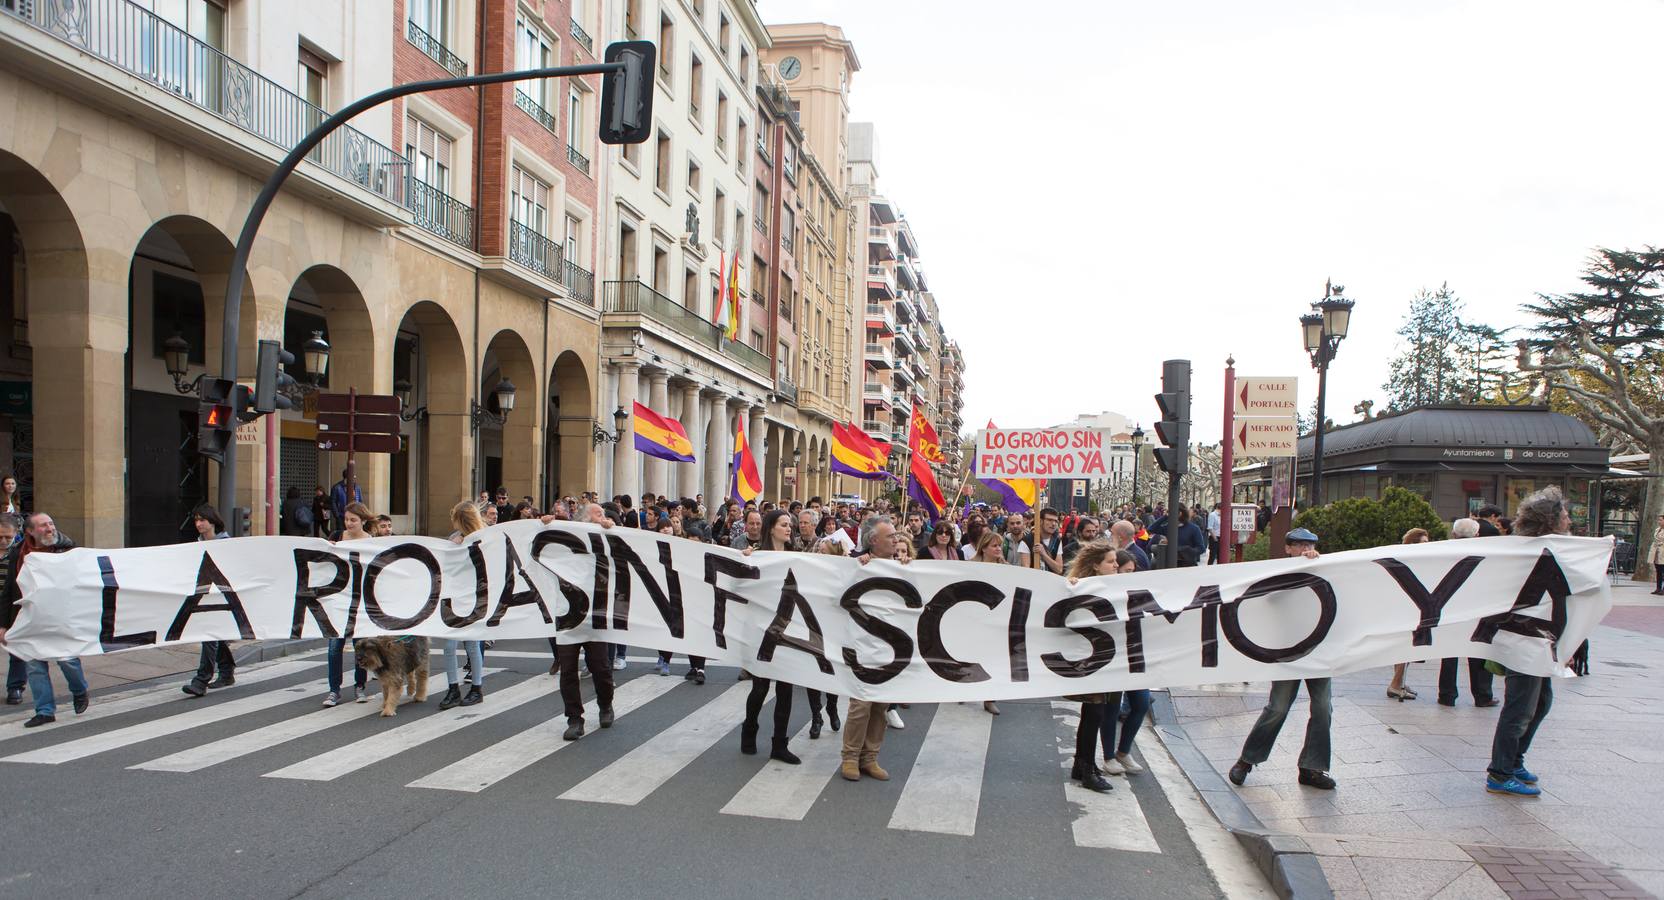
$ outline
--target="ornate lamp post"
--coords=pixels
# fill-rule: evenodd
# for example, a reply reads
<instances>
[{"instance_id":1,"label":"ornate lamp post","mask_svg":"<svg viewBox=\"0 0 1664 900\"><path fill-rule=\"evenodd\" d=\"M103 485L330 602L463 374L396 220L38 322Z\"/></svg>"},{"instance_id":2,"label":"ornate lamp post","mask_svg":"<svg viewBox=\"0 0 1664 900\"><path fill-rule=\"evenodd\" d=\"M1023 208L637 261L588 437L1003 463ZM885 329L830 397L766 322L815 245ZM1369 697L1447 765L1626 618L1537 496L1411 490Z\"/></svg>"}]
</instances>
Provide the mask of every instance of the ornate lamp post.
<instances>
[{"instance_id":1,"label":"ornate lamp post","mask_svg":"<svg viewBox=\"0 0 1664 900\"><path fill-rule=\"evenodd\" d=\"M1137 498L1141 450L1145 435L1141 427L1136 425L1131 435L1134 452L1134 460L1131 495L1133 504L1137 507Z\"/></svg>"},{"instance_id":2,"label":"ornate lamp post","mask_svg":"<svg viewBox=\"0 0 1664 900\"><path fill-rule=\"evenodd\" d=\"M1300 317L1304 344L1319 375L1319 383L1314 441L1310 501L1315 507L1323 505L1322 483L1326 409L1326 377L1329 364L1337 352L1339 343L1348 335L1350 316L1356 301L1342 296L1345 287L1326 281L1324 298L1312 305L1313 311Z\"/></svg>"}]
</instances>

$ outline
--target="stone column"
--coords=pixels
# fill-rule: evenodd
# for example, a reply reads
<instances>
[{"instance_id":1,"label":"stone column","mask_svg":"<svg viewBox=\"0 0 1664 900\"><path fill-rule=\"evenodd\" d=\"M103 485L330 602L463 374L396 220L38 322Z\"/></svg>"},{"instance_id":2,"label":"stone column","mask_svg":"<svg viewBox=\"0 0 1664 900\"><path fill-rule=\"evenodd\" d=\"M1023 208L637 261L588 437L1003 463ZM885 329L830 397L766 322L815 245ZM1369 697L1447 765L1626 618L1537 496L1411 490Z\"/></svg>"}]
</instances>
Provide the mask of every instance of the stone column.
<instances>
[{"instance_id":1,"label":"stone column","mask_svg":"<svg viewBox=\"0 0 1664 900\"><path fill-rule=\"evenodd\" d=\"M642 460L645 471L645 491L652 493L657 497L662 497L668 489L668 478L669 462L658 458L642 455ZM663 415L669 415L668 383L669 375L667 371L661 368L654 368L649 371L650 387L648 405L654 412ZM633 447L633 435L631 441Z\"/></svg>"},{"instance_id":2,"label":"stone column","mask_svg":"<svg viewBox=\"0 0 1664 900\"><path fill-rule=\"evenodd\" d=\"M626 430L614 445L613 466L613 494L622 494L630 496L633 503L639 492L637 457L627 420ZM633 361L618 363L618 403L628 413L632 411L638 395L639 364Z\"/></svg>"},{"instance_id":3,"label":"stone column","mask_svg":"<svg viewBox=\"0 0 1664 900\"><path fill-rule=\"evenodd\" d=\"M704 492L707 511L714 516L715 510L727 497L726 481L731 450L732 416L727 395L718 391L707 396L708 405L707 426L707 451L703 468L704 476Z\"/></svg>"},{"instance_id":4,"label":"stone column","mask_svg":"<svg viewBox=\"0 0 1664 900\"><path fill-rule=\"evenodd\" d=\"M706 451L703 445L705 415L700 400L700 387L696 382L688 381L681 384L682 404L681 422L694 448L695 462L675 464L678 497L692 498L701 491L701 468L706 458Z\"/></svg>"}]
</instances>

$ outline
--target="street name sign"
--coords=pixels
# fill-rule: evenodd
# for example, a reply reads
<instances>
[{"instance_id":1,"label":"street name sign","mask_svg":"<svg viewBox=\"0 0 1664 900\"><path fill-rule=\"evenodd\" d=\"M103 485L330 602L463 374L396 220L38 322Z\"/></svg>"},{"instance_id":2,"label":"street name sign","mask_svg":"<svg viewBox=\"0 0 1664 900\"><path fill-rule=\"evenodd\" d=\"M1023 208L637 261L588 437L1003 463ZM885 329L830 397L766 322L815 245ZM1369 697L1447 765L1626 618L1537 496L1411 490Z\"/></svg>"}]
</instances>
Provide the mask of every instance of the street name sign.
<instances>
[{"instance_id":1,"label":"street name sign","mask_svg":"<svg viewBox=\"0 0 1664 900\"><path fill-rule=\"evenodd\" d=\"M1237 417L1255 417L1296 416L1298 411L1297 400L1297 380L1292 377L1238 377L1235 382L1232 406Z\"/></svg>"},{"instance_id":2,"label":"street name sign","mask_svg":"<svg viewBox=\"0 0 1664 900\"><path fill-rule=\"evenodd\" d=\"M1239 417L1235 420L1231 437L1234 456L1278 457L1292 457L1297 455L1298 429L1294 415L1273 417Z\"/></svg>"}]
</instances>

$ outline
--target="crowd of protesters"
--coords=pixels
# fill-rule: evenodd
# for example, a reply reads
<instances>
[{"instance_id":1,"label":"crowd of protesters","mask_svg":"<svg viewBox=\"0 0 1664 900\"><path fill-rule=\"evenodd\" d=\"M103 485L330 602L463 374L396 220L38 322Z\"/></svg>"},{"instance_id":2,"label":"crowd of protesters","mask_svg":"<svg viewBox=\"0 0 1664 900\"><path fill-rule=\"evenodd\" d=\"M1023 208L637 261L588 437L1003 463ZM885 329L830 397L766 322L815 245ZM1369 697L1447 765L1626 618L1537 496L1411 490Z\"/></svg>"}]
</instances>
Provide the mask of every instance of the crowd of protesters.
<instances>
[{"instance_id":1,"label":"crowd of protesters","mask_svg":"<svg viewBox=\"0 0 1664 900\"><path fill-rule=\"evenodd\" d=\"M870 560L976 562L1043 569L1071 580L1144 571L1164 565L1193 566L1218 562L1222 509L1123 506L1100 516L1044 508L1030 514L971 504L934 522L917 508L897 510L886 500L864 503L822 500L706 504L704 498L566 496L542 508L501 488L458 503L451 511L452 541L461 543L472 533L501 522L577 520L607 527L632 528L754 552L815 552ZM1552 702L1549 679L1519 674L1482 660L1467 660L1473 704L1494 707L1493 674L1504 677L1504 695L1485 787L1492 792L1522 796L1538 795L1537 776L1524 767L1525 755ZM1090 791L1111 791L1107 775L1133 775L1143 771L1131 750L1152 704L1148 689L1072 696L1082 704L1071 778ZM898 711L908 706L850 699L840 719L837 696L804 689L811 712L810 740L820 739L824 727L843 732L842 777L889 779L877 760L886 729L906 727ZM392 517L372 513L345 471L340 482L305 499L291 487L281 511L284 534L349 541L393 535ZM598 641L564 646L551 639L552 675L559 677L569 742L585 735L580 677L591 678L602 729L613 725L613 672L627 668L626 647ZM0 516L0 643L14 618L19 592L16 574L29 552L61 552L75 546L44 512L25 513L10 506ZM1492 506L1454 523L1451 538L1568 533L1570 522L1563 498L1552 488L1524 499L1513 522ZM741 671L738 678L752 681L740 734L741 753L757 754L763 704L774 693L770 758L793 766L802 761L788 746L794 686ZM1300 784L1324 790L1337 786L1329 774L1330 678L1309 678L1310 717L1298 763ZM439 709L484 703L485 654L493 642L447 640L441 645L448 682ZM1303 681L1275 681L1269 700L1228 777L1239 786L1269 754ZM20 704L27 685L36 710L25 728L56 721L49 662L10 658L6 703ZM204 642L198 672L181 690L194 698L235 683L235 660L225 641ZM329 640L326 708L341 702L346 639ZM225 539L225 522L211 505L193 512L190 541ZM55 661L69 685L75 713L86 711L90 695L78 658ZM1320 537L1305 529L1293 529L1284 540L1289 558L1316 559ZM1456 704L1459 659L1441 661L1438 702ZM1386 694L1400 701L1415 699L1402 664L1395 666ZM684 678L699 686L706 682L705 659L690 657ZM367 703L367 671L355 666L352 700ZM671 654L660 652L654 664L657 675L671 675ZM1404 543L1425 543L1431 536L1419 527L1403 535ZM999 716L997 703L986 701L984 711ZM1263 508L1256 526L1266 527Z\"/></svg>"}]
</instances>

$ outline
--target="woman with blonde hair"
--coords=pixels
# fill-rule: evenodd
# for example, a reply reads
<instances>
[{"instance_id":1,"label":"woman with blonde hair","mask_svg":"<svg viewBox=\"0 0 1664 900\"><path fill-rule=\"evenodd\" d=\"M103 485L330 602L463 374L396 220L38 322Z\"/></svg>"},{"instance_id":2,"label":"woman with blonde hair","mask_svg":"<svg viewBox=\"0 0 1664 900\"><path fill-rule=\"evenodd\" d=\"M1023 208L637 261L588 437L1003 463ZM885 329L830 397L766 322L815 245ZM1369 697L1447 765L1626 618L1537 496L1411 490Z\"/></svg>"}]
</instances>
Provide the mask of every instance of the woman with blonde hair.
<instances>
[{"instance_id":1,"label":"woman with blonde hair","mask_svg":"<svg viewBox=\"0 0 1664 900\"><path fill-rule=\"evenodd\" d=\"M483 683L485 672L482 641L447 639L442 644L448 687L439 704L441 710L477 704L483 701ZM461 544L467 536L484 529L485 523L479 507L474 501L465 500L453 506L450 516L454 531L451 537L453 543ZM457 660L459 643L466 653L472 677L472 683L466 696L461 693Z\"/></svg>"}]
</instances>

